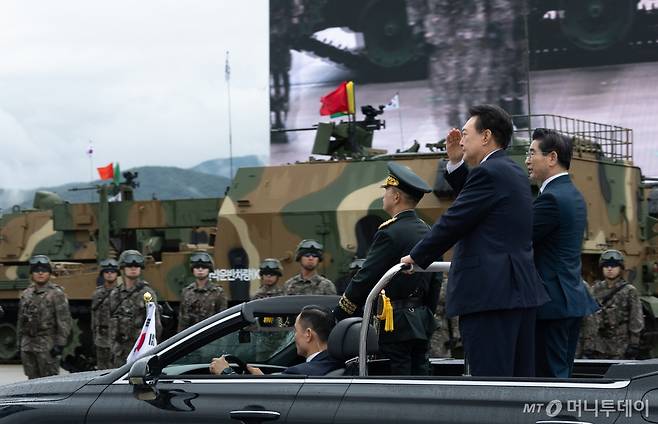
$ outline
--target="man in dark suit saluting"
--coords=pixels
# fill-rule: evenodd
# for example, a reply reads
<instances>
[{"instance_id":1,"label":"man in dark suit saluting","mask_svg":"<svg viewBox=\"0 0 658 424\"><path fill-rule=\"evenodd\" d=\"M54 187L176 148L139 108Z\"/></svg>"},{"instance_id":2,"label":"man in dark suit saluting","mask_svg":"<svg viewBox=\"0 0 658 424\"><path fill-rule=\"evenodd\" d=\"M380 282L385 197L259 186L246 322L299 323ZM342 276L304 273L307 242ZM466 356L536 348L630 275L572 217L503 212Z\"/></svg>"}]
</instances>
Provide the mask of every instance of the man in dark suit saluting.
<instances>
[{"instance_id":1,"label":"man in dark suit saluting","mask_svg":"<svg viewBox=\"0 0 658 424\"><path fill-rule=\"evenodd\" d=\"M457 194L455 201L433 226L430 232L400 261L426 267L454 245L452 263L448 278L446 306L448 317L459 316L459 323L466 357L469 361L471 374L475 376L534 376L536 307L549 300L534 264L532 246L532 196L525 172L504 153L511 140L513 128L509 115L498 106L482 105L471 108L462 134L456 129L451 130L446 141L450 161L446 178Z\"/></svg>"},{"instance_id":2,"label":"man in dark suit saluting","mask_svg":"<svg viewBox=\"0 0 658 424\"><path fill-rule=\"evenodd\" d=\"M540 186L540 193L533 205L533 243L535 264L552 301L540 306L537 312L536 349L536 376L566 378L570 377L578 341L582 317L594 313L598 308L596 301L590 296L582 282L581 271L581 250L587 216L586 205L582 195L573 184L568 173L572 156L572 140L552 130L539 128L534 131L526 162L530 178Z\"/></svg>"}]
</instances>

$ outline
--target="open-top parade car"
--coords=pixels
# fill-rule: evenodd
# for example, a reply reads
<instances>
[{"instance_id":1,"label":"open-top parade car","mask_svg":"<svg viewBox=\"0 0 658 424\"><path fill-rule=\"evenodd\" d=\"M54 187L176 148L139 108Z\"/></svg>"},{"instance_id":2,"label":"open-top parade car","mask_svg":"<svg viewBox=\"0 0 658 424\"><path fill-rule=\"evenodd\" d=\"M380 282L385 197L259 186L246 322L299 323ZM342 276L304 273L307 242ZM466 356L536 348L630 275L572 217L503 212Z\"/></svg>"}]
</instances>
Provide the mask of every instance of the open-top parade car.
<instances>
[{"instance_id":1,"label":"open-top parade car","mask_svg":"<svg viewBox=\"0 0 658 424\"><path fill-rule=\"evenodd\" d=\"M322 377L280 374L281 370L304 360L296 355L293 320L304 306L313 304L330 308L337 304L337 296L283 296L246 302L219 313L170 338L136 361L117 369L43 378L0 387L0 423L25 423L214 423L275 421L279 423L411 423L474 423L653 422L658 421L658 360L632 361L576 361L573 379L513 378L488 378L465 376L463 360L431 358L431 376L389 376L386 359L376 358L377 340L373 326L362 329L360 317L341 321L329 337L329 353L346 363L345 367ZM214 375L209 372L210 359L227 353L237 374ZM245 373L246 364L257 366L266 374L261 376ZM395 266L382 280L388 278L401 267ZM376 293L385 282L380 281L371 294ZM371 307L366 306L364 314L369 317Z\"/></svg>"}]
</instances>

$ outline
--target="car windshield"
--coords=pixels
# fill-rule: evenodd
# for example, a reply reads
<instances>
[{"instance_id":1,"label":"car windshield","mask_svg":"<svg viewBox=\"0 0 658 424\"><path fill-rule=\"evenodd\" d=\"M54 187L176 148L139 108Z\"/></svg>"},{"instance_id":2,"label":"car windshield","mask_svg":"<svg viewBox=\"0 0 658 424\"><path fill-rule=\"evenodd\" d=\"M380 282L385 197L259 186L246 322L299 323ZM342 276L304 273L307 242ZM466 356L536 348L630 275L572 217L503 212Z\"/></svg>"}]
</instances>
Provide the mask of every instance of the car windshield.
<instances>
[{"instance_id":1,"label":"car windshield","mask_svg":"<svg viewBox=\"0 0 658 424\"><path fill-rule=\"evenodd\" d=\"M183 367L188 368L195 365L207 366L213 358L226 354L231 354L237 356L246 362L257 364L269 364L278 365L276 358L285 350L289 350L294 343L294 320L286 317L263 317L258 319L257 323L244 326L240 330L231 332L214 339L174 361L167 366L168 374Z\"/></svg>"}]
</instances>

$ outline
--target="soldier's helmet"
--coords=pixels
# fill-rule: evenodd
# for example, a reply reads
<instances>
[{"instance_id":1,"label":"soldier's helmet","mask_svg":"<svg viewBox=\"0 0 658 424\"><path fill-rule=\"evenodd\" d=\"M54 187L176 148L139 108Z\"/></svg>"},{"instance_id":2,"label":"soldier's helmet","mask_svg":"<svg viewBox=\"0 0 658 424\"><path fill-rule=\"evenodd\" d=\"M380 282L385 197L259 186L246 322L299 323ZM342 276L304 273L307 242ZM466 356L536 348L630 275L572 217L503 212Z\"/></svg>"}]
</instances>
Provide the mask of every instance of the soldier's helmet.
<instances>
[{"instance_id":1,"label":"soldier's helmet","mask_svg":"<svg viewBox=\"0 0 658 424\"><path fill-rule=\"evenodd\" d=\"M271 275L282 276L283 269L281 263L278 259L271 258L267 258L262 261L260 265L259 270L260 276L265 275Z\"/></svg>"},{"instance_id":2,"label":"soldier's helmet","mask_svg":"<svg viewBox=\"0 0 658 424\"><path fill-rule=\"evenodd\" d=\"M202 266L210 270L214 270L214 262L210 254L204 251L198 251L193 253L190 257L190 268L192 269L195 267Z\"/></svg>"},{"instance_id":3,"label":"soldier's helmet","mask_svg":"<svg viewBox=\"0 0 658 424\"><path fill-rule=\"evenodd\" d=\"M119 264L115 259L109 258L101 261L99 265L100 271L101 273L111 271L118 272L119 270Z\"/></svg>"},{"instance_id":4,"label":"soldier's helmet","mask_svg":"<svg viewBox=\"0 0 658 424\"><path fill-rule=\"evenodd\" d=\"M319 258L321 262L323 258L323 245L317 241L312 239L304 239L297 245L295 259L298 262L302 256L307 255L313 255Z\"/></svg>"},{"instance_id":5,"label":"soldier's helmet","mask_svg":"<svg viewBox=\"0 0 658 424\"><path fill-rule=\"evenodd\" d=\"M29 273L36 272L45 272L52 273L52 264L48 256L44 255L33 255L29 260Z\"/></svg>"},{"instance_id":6,"label":"soldier's helmet","mask_svg":"<svg viewBox=\"0 0 658 424\"><path fill-rule=\"evenodd\" d=\"M135 250L124 250L120 255L118 263L120 268L122 269L130 265L136 265L140 267L140 268L144 268L144 257L139 251Z\"/></svg>"},{"instance_id":7,"label":"soldier's helmet","mask_svg":"<svg viewBox=\"0 0 658 424\"><path fill-rule=\"evenodd\" d=\"M623 254L619 251L614 249L605 250L601 255L599 259L599 267L610 266L619 266L624 268L624 258Z\"/></svg>"}]
</instances>

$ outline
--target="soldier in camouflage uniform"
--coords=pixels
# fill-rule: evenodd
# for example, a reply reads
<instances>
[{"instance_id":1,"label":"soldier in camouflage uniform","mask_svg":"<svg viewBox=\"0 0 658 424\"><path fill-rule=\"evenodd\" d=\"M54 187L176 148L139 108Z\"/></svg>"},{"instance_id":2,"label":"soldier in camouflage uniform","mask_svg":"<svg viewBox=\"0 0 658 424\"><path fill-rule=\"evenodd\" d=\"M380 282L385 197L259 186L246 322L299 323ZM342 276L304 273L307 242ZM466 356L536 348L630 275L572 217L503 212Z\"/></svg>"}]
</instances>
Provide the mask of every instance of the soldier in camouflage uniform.
<instances>
[{"instance_id":1,"label":"soldier in camouflage uniform","mask_svg":"<svg viewBox=\"0 0 658 424\"><path fill-rule=\"evenodd\" d=\"M267 258L260 265L259 273L261 280L261 286L253 297L253 299L257 299L284 295L283 289L278 284L278 280L282 275L283 269L279 259Z\"/></svg>"},{"instance_id":2,"label":"soldier in camouflage uniform","mask_svg":"<svg viewBox=\"0 0 658 424\"><path fill-rule=\"evenodd\" d=\"M112 368L111 343L109 327L110 327L110 294L117 284L119 268L118 262L113 259L106 259L100 262L100 277L102 281L102 285L97 288L92 297L91 312L91 317L93 338L96 348L96 363L97 369L107 369Z\"/></svg>"},{"instance_id":3,"label":"soldier in camouflage uniform","mask_svg":"<svg viewBox=\"0 0 658 424\"><path fill-rule=\"evenodd\" d=\"M52 265L48 257L43 255L35 255L29 261L29 268L31 275L32 283L22 292L19 304L17 333L21 354L21 358L26 376L30 379L59 374L59 360L66 344L71 331L72 321L67 298L61 287L50 281Z\"/></svg>"},{"instance_id":4,"label":"soldier in camouflage uniform","mask_svg":"<svg viewBox=\"0 0 658 424\"><path fill-rule=\"evenodd\" d=\"M636 359L639 352L640 334L644 326L642 307L637 289L623 279L624 260L623 255L618 250L606 250L601 256L599 262L603 272L604 280L598 281L592 286L592 291L597 301L601 304L601 308L596 314L586 317L583 338L583 355L589 358L624 359Z\"/></svg>"},{"instance_id":5,"label":"soldier in camouflage uniform","mask_svg":"<svg viewBox=\"0 0 658 424\"><path fill-rule=\"evenodd\" d=\"M296 251L296 261L300 262L300 273L287 280L284 286L284 295L335 295L337 290L331 281L317 273L317 267L322 260L323 250L323 246L315 240L309 239L304 239L298 245Z\"/></svg>"},{"instance_id":6,"label":"soldier in camouflage uniform","mask_svg":"<svg viewBox=\"0 0 658 424\"><path fill-rule=\"evenodd\" d=\"M438 325L431 337L430 344L430 357L437 357L441 358L458 357L463 353L459 331L459 317L446 318L446 299L447 275L446 275L441 286L438 305L434 317Z\"/></svg>"},{"instance_id":7,"label":"soldier in camouflage uniform","mask_svg":"<svg viewBox=\"0 0 658 424\"><path fill-rule=\"evenodd\" d=\"M122 273L123 283L115 288L110 295L110 337L112 341L112 367L119 367L125 364L146 319L146 308L143 293L150 292L153 302L157 302L156 294L146 281L141 278L141 273L144 266L144 257L136 250L126 250L119 256L119 266ZM159 309L156 309L156 334L159 339L162 330Z\"/></svg>"},{"instance_id":8,"label":"soldier in camouflage uniform","mask_svg":"<svg viewBox=\"0 0 658 424\"><path fill-rule=\"evenodd\" d=\"M178 326L179 332L223 310L227 308L227 300L224 294L224 290L220 286L209 281L209 274L214 268L214 262L211 256L206 252L200 251L192 254L190 258L190 265L195 281L183 289L181 299Z\"/></svg>"}]
</instances>

